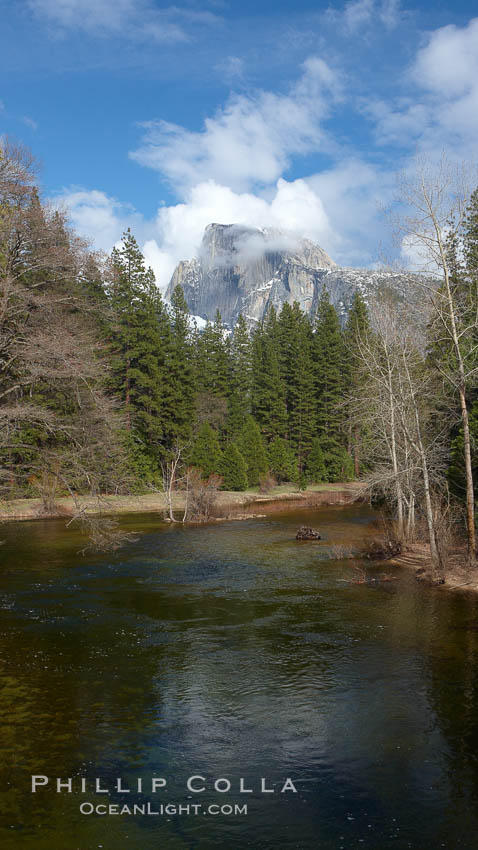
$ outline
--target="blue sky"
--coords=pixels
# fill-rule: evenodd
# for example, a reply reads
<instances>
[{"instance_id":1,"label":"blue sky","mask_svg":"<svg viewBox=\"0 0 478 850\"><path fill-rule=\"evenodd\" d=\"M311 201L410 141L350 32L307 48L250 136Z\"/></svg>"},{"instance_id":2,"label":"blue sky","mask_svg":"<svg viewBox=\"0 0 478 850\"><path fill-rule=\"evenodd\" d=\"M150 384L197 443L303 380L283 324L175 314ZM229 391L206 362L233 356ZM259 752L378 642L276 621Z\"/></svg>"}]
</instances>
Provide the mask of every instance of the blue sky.
<instances>
[{"instance_id":1,"label":"blue sky","mask_svg":"<svg viewBox=\"0 0 478 850\"><path fill-rule=\"evenodd\" d=\"M135 231L161 286L165 286L177 260L194 255L206 224L213 220L285 228L316 240L342 265L370 266L378 261L388 237L379 205L393 198L396 171L409 169L417 153L434 160L444 148L452 158L476 160L478 125L478 18L471 2L404 6L396 0L351 0L345 4L272 2L193 2L168 5L146 0L0 0L1 25L0 131L26 143L40 159L44 196L67 206L76 229L108 251L128 225Z\"/></svg>"}]
</instances>

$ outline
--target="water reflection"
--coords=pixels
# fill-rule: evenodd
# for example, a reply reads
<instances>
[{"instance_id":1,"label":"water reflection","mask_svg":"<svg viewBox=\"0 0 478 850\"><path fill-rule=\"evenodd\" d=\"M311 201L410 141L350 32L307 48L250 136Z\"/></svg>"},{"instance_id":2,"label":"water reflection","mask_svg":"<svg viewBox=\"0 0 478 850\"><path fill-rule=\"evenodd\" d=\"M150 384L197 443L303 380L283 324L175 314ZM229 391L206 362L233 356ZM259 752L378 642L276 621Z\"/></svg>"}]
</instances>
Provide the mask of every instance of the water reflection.
<instances>
[{"instance_id":1,"label":"water reflection","mask_svg":"<svg viewBox=\"0 0 478 850\"><path fill-rule=\"evenodd\" d=\"M0 580L1 738L5 816L2 847L65 850L91 847L174 848L388 848L476 847L478 774L475 755L478 735L476 598L421 589L406 572L391 584L353 585L344 580L352 576L352 562L329 560L333 545L356 545L370 533L371 511L354 507L275 516L269 519L183 529L161 525L148 516L125 518L126 525L141 532L138 542L113 556L80 557L81 539L53 521L5 526ZM105 783L164 775L169 780L164 802L188 802L185 780L192 774L230 778L235 789L241 775L251 783L248 817L87 817L79 814L78 803L95 795L29 793L30 773L67 777L101 776ZM260 794L260 778L264 776L278 789L284 777L295 778L298 795ZM301 523L319 525L324 540L308 545L296 544L293 533ZM208 789L199 802L217 802L218 794ZM379 575L384 566L369 567ZM237 791L226 800L239 801Z\"/></svg>"}]
</instances>

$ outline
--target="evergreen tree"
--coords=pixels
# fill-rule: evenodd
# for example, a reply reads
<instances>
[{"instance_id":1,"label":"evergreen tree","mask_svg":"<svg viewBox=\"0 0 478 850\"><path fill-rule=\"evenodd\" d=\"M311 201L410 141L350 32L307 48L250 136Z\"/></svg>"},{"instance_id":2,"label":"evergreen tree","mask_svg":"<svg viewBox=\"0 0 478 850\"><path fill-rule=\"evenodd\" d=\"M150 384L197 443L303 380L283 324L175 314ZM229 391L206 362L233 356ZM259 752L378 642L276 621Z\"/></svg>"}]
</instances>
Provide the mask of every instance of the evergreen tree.
<instances>
[{"instance_id":1,"label":"evergreen tree","mask_svg":"<svg viewBox=\"0 0 478 850\"><path fill-rule=\"evenodd\" d=\"M471 193L463 226L462 245L456 237L447 240L448 261L450 268L450 277L454 300L458 308L456 319L460 335L460 347L467 376L466 392L471 450L472 474L476 504L478 496L478 390L476 379L476 354L478 343L478 326L476 320L478 312L478 188ZM443 332L440 321L437 317L429 327L429 358L433 366L440 373L437 382L437 397L444 416L448 413L451 401L448 389L441 380L441 376L456 373L457 365L455 354L443 339ZM452 490L461 500L465 497L466 491L463 426L453 426L450 436L450 461L448 476ZM457 415L457 419L461 419L457 399L453 399ZM457 259L462 252L462 259Z\"/></svg>"},{"instance_id":2,"label":"evergreen tree","mask_svg":"<svg viewBox=\"0 0 478 850\"><path fill-rule=\"evenodd\" d=\"M469 275L478 275L478 187L471 194L464 223L464 228L463 249L465 266Z\"/></svg>"},{"instance_id":3,"label":"evergreen tree","mask_svg":"<svg viewBox=\"0 0 478 850\"><path fill-rule=\"evenodd\" d=\"M244 491L248 487L247 467L243 456L234 442L231 442L226 445L223 455L222 463L223 489L238 491Z\"/></svg>"},{"instance_id":4,"label":"evergreen tree","mask_svg":"<svg viewBox=\"0 0 478 850\"><path fill-rule=\"evenodd\" d=\"M152 270L145 267L144 259L133 235L129 229L124 235L121 247L112 251L113 279L110 292L110 298L113 310L113 320L110 332L110 353L112 369L111 388L123 401L126 418L126 428L129 433L128 441L138 474L142 475L149 462L148 477L154 476L158 471L162 448L161 444L164 432L163 397L166 375L164 337L160 330L168 327L169 323L159 291L156 287ZM138 457L142 455L145 459L139 464Z\"/></svg>"},{"instance_id":5,"label":"evergreen tree","mask_svg":"<svg viewBox=\"0 0 478 850\"><path fill-rule=\"evenodd\" d=\"M165 447L170 448L176 443L184 444L190 436L194 419L196 386L193 356L193 334L189 313L182 286L176 286L171 297L171 320L170 327L164 327L165 335L164 345L167 352L166 364L167 368L167 383L164 396L164 431Z\"/></svg>"},{"instance_id":6,"label":"evergreen tree","mask_svg":"<svg viewBox=\"0 0 478 850\"><path fill-rule=\"evenodd\" d=\"M307 462L307 476L309 480L315 483L324 482L328 480L328 478L322 446L322 442L320 438L316 437L313 441Z\"/></svg>"},{"instance_id":7,"label":"evergreen tree","mask_svg":"<svg viewBox=\"0 0 478 850\"><path fill-rule=\"evenodd\" d=\"M309 320L300 309L299 305L296 301L292 306L285 304L278 319L278 333L280 344L280 356L282 379L286 389L286 402L288 417L288 435L290 443L296 454L299 472L303 471L316 429L316 406L314 372L312 360L312 330Z\"/></svg>"},{"instance_id":8,"label":"evergreen tree","mask_svg":"<svg viewBox=\"0 0 478 850\"><path fill-rule=\"evenodd\" d=\"M208 423L203 423L199 429L190 454L189 461L192 465L199 468L205 477L214 473L221 474L223 463L223 455L220 446L217 433Z\"/></svg>"},{"instance_id":9,"label":"evergreen tree","mask_svg":"<svg viewBox=\"0 0 478 850\"><path fill-rule=\"evenodd\" d=\"M354 296L348 316L344 334L344 339L346 356L344 360L344 377L348 390L352 397L359 398L363 390L364 380L360 349L370 336L371 331L367 306L361 292L357 291ZM355 477L359 477L361 470L360 460L364 443L367 439L367 435L363 429L349 419L348 435L348 442L353 456Z\"/></svg>"},{"instance_id":10,"label":"evergreen tree","mask_svg":"<svg viewBox=\"0 0 478 850\"><path fill-rule=\"evenodd\" d=\"M230 393L231 385L231 371L229 343L219 310L217 311L214 323L208 322L198 339L197 358L197 384L200 392L227 399Z\"/></svg>"},{"instance_id":11,"label":"evergreen tree","mask_svg":"<svg viewBox=\"0 0 478 850\"><path fill-rule=\"evenodd\" d=\"M265 473L268 469L267 458L262 440L260 430L258 425L254 420L252 416L248 416L239 436L238 442L238 446L244 458L246 465L249 486L254 486L258 484L260 475Z\"/></svg>"},{"instance_id":12,"label":"evergreen tree","mask_svg":"<svg viewBox=\"0 0 478 850\"><path fill-rule=\"evenodd\" d=\"M275 337L274 328L269 317L265 326L260 324L253 335L252 346L252 413L267 440L272 440L275 436L284 437L287 427L287 416L284 387L281 378L278 358L277 341Z\"/></svg>"},{"instance_id":13,"label":"evergreen tree","mask_svg":"<svg viewBox=\"0 0 478 850\"><path fill-rule=\"evenodd\" d=\"M350 466L345 449L344 418L343 405L346 387L345 352L344 343L337 313L330 301L328 293L324 285L319 301L312 347L312 355L314 364L317 405L316 413L317 431L324 457L328 480L340 480L341 472L345 475Z\"/></svg>"},{"instance_id":14,"label":"evergreen tree","mask_svg":"<svg viewBox=\"0 0 478 850\"><path fill-rule=\"evenodd\" d=\"M227 430L230 435L234 436L238 434L244 424L246 418L250 413L251 405L252 361L251 342L246 323L241 313L239 316L233 331L230 351L231 359L230 393L228 401Z\"/></svg>"},{"instance_id":15,"label":"evergreen tree","mask_svg":"<svg viewBox=\"0 0 478 850\"><path fill-rule=\"evenodd\" d=\"M78 284L79 294L87 299L90 310L94 313L95 318L101 325L104 331L106 327L108 304L108 299L103 278L103 274L96 256L91 254L87 254L84 263L79 271Z\"/></svg>"},{"instance_id":16,"label":"evergreen tree","mask_svg":"<svg viewBox=\"0 0 478 850\"><path fill-rule=\"evenodd\" d=\"M460 318L462 337L464 343L466 366L471 373L471 379L470 384L476 386L475 370L476 366L476 348L478 344L478 325L476 317L478 310L478 188L472 192L465 217L463 228L463 245L455 247L458 254L460 247L463 249L463 270L460 276L462 293L461 300L461 314ZM471 405L474 399L469 399Z\"/></svg>"},{"instance_id":17,"label":"evergreen tree","mask_svg":"<svg viewBox=\"0 0 478 850\"><path fill-rule=\"evenodd\" d=\"M295 480L297 473L297 464L295 455L287 440L276 436L269 445L267 451L269 466L270 470L279 482L285 481L290 482Z\"/></svg>"}]
</instances>

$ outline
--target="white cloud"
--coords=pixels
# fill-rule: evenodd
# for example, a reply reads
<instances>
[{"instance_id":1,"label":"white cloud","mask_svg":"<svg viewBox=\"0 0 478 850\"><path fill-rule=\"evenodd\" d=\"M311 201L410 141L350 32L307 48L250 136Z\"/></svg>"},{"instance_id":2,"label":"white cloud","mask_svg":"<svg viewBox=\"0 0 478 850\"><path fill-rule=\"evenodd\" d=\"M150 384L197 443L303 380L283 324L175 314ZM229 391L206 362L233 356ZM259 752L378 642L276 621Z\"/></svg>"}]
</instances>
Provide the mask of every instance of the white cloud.
<instances>
[{"instance_id":1,"label":"white cloud","mask_svg":"<svg viewBox=\"0 0 478 850\"><path fill-rule=\"evenodd\" d=\"M363 105L363 110L368 117L375 121L376 141L382 145L396 144L400 145L414 143L417 138L425 132L431 119L431 112L429 103L418 102L410 97L405 97L398 100L395 105L382 100L370 101Z\"/></svg>"},{"instance_id":2,"label":"white cloud","mask_svg":"<svg viewBox=\"0 0 478 850\"><path fill-rule=\"evenodd\" d=\"M392 143L405 147L410 146L434 159L439 158L440 152L445 148L458 158L476 158L476 135L478 131L478 18L474 18L465 27L447 26L430 33L427 42L418 52L404 80L408 84L409 93L395 102L369 100L363 110L376 121L377 142L384 145Z\"/></svg>"},{"instance_id":3,"label":"white cloud","mask_svg":"<svg viewBox=\"0 0 478 850\"><path fill-rule=\"evenodd\" d=\"M77 231L83 236L92 242L98 249L110 252L115 243L121 238L122 233L129 226L136 231L142 231L144 226L143 218L129 206L121 203L98 190L88 190L76 187L72 187L61 191L53 200L54 205L67 209L71 221Z\"/></svg>"},{"instance_id":4,"label":"white cloud","mask_svg":"<svg viewBox=\"0 0 478 850\"><path fill-rule=\"evenodd\" d=\"M228 224L233 223L291 231L325 245L334 244L334 237L321 200L304 180L288 182L280 178L270 201L249 193L235 193L228 187L209 181L192 188L186 201L175 205L160 207L154 221L145 221L137 212L96 190L91 191L76 189L66 190L55 199L55 203L67 208L71 220L77 231L94 242L97 247L109 252L127 227L131 227L141 246L147 262L153 268L158 285L165 290L178 261L197 255L205 227L212 222Z\"/></svg>"},{"instance_id":5,"label":"white cloud","mask_svg":"<svg viewBox=\"0 0 478 850\"><path fill-rule=\"evenodd\" d=\"M231 84L243 83L244 79L244 61L242 58L235 56L228 56L227 58L219 62L215 69L220 72L224 80Z\"/></svg>"},{"instance_id":6,"label":"white cloud","mask_svg":"<svg viewBox=\"0 0 478 850\"><path fill-rule=\"evenodd\" d=\"M386 204L388 199L392 196L395 184L393 174L358 158L344 158L333 167L320 173L307 178L307 183L316 196L320 198L327 215L329 226L329 242L324 235L323 246L339 264L365 266L373 263L380 259L378 255L382 248L378 243L378 234L383 227L382 216L379 204Z\"/></svg>"},{"instance_id":7,"label":"white cloud","mask_svg":"<svg viewBox=\"0 0 478 850\"><path fill-rule=\"evenodd\" d=\"M349 0L341 10L330 6L325 13L328 21L332 23L347 35L355 35L359 30L363 30L379 23L390 30L398 24L400 17L400 0L383 0L379 2L375 0Z\"/></svg>"},{"instance_id":8,"label":"white cloud","mask_svg":"<svg viewBox=\"0 0 478 850\"><path fill-rule=\"evenodd\" d=\"M302 76L289 93L284 95L262 91L253 95L233 95L223 109L218 110L214 116L206 119L204 129L198 133L163 121L152 122L145 126L146 134L141 146L131 156L139 163L157 170L168 179L178 193L184 197L192 186L211 180L239 192L274 183L288 167L292 156L306 154L329 145L321 123L329 111L329 102L340 95L340 82L334 71L321 58L313 57L304 63Z\"/></svg>"},{"instance_id":9,"label":"white cloud","mask_svg":"<svg viewBox=\"0 0 478 850\"><path fill-rule=\"evenodd\" d=\"M69 204L74 225L108 251L128 225L132 227L163 291L178 261L197 255L205 227L212 222L274 228L290 231L318 242L339 264L368 266L379 260L379 235L385 231L378 201L386 205L394 193L394 170L408 165L408 146L432 154L448 142L455 152L474 147L478 125L478 18L465 28L447 27L430 34L403 82L408 86L407 94L394 102L369 99L362 111L375 122L377 141L403 148L401 162L384 160L381 166L335 146L324 126L334 106L343 99L344 86L340 76L322 58L312 57L303 64L300 79L284 94L265 91L231 96L226 105L206 120L200 132L159 121L147 125L141 145L131 156L139 163L155 170L172 185L179 202L159 207L154 220L146 221L130 208L97 191L71 190L63 194L63 200ZM335 155L336 163L320 173L293 180L284 179L289 164L300 155L320 152ZM398 13L395 0L380 4L360 0L346 6L350 26L357 25L372 13L381 16L382 24L392 26ZM414 246L405 242L401 247L401 257L408 265L418 260ZM460 56L448 82L442 69L454 56Z\"/></svg>"},{"instance_id":10,"label":"white cloud","mask_svg":"<svg viewBox=\"0 0 478 850\"><path fill-rule=\"evenodd\" d=\"M207 120L201 133L164 124L151 126L142 145L133 155L137 161L158 171L170 181L180 199L178 203L160 206L154 221L145 221L132 210L97 191L71 190L63 194L63 200L70 206L72 220L77 228L109 251L126 227L131 226L141 244L148 263L153 267L159 285L164 291L178 261L197 255L205 227L212 222L273 228L310 238L343 264L368 264L377 258L371 252L377 213L375 197L384 192L385 180L378 170L358 159L348 158L329 170L305 179L287 180L283 177L290 159L295 155L332 147L321 125L332 103L341 97L341 83L337 75L321 58L313 57L305 61L299 81L285 95L268 92L232 97L226 107Z\"/></svg>"},{"instance_id":11,"label":"white cloud","mask_svg":"<svg viewBox=\"0 0 478 850\"><path fill-rule=\"evenodd\" d=\"M398 25L401 15L400 0L383 0L383 1L379 10L379 18L387 29L391 29Z\"/></svg>"},{"instance_id":12,"label":"white cloud","mask_svg":"<svg viewBox=\"0 0 478 850\"><path fill-rule=\"evenodd\" d=\"M131 40L139 40L148 42L169 43L188 40L188 26L202 24L210 25L218 20L216 16L206 11L198 12L174 6L160 8L151 0L28 0L30 8L38 17L46 20L61 30L80 30L96 36L107 36L116 35Z\"/></svg>"},{"instance_id":13,"label":"white cloud","mask_svg":"<svg viewBox=\"0 0 478 850\"><path fill-rule=\"evenodd\" d=\"M374 4L373 0L354 0L351 2L347 3L343 14L345 25L349 32L354 32L370 20L374 10Z\"/></svg>"},{"instance_id":14,"label":"white cloud","mask_svg":"<svg viewBox=\"0 0 478 850\"><path fill-rule=\"evenodd\" d=\"M419 51L412 70L412 75L418 85L445 98L460 97L466 96L478 86L478 17L471 20L467 26L462 28L451 25L439 29L431 34L427 45Z\"/></svg>"},{"instance_id":15,"label":"white cloud","mask_svg":"<svg viewBox=\"0 0 478 850\"><path fill-rule=\"evenodd\" d=\"M208 180L191 188L183 202L169 206L160 206L154 220L146 221L135 211L98 191L75 190L61 194L61 201L69 208L72 221L79 232L94 240L95 244L108 252L118 240L129 225L139 241L148 264L152 266L159 286L164 291L178 262L197 255L205 227L212 222L274 228L309 238L320 245L338 262L345 265L369 265L377 259L375 238L378 227L377 197L384 198L392 187L392 180L361 160L349 160L326 172L303 179L288 181L280 178L267 199L252 193L239 193L226 186Z\"/></svg>"},{"instance_id":16,"label":"white cloud","mask_svg":"<svg viewBox=\"0 0 478 850\"><path fill-rule=\"evenodd\" d=\"M156 221L156 237L160 247L155 268L160 286L166 286L179 259L188 259L197 254L205 227L212 222L227 224L235 223L259 227L274 227L280 230L289 230L322 243L329 243L332 238L328 220L320 199L303 179L289 182L280 178L270 201L250 193L237 193L227 187L208 180L192 188L186 201L177 205L159 208Z\"/></svg>"}]
</instances>

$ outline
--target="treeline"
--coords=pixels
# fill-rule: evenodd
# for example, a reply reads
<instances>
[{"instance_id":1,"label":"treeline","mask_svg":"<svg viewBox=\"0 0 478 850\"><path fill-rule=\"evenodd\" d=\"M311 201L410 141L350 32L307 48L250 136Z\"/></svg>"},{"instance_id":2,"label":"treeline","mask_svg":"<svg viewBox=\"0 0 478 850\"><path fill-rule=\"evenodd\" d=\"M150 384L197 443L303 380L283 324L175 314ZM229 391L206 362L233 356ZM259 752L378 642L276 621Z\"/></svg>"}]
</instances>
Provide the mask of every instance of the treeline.
<instances>
[{"instance_id":1,"label":"treeline","mask_svg":"<svg viewBox=\"0 0 478 850\"><path fill-rule=\"evenodd\" d=\"M0 488L5 498L40 494L47 512L59 495L135 493L156 489L169 493L198 479L233 490L288 481L301 488L312 482L331 482L362 477L375 501L383 501L395 518L400 539L427 534L436 566L444 563L446 544L460 527L466 531L470 561L476 557L475 519L478 425L478 192L458 194L448 172L405 185L409 213L397 220L400 234L430 262L433 275L415 276L407 293L383 294L367 306L358 291L343 327L324 287L314 317L305 316L297 304L285 304L279 314L272 308L262 322L250 329L242 316L230 332L219 317L199 330L191 319L181 288L175 289L170 306L163 300L133 235L128 231L108 258L91 251L72 231L64 214L40 201L32 158L24 149L5 143L0 150Z\"/></svg>"},{"instance_id":2,"label":"treeline","mask_svg":"<svg viewBox=\"0 0 478 850\"><path fill-rule=\"evenodd\" d=\"M40 202L32 157L24 149L6 144L0 151L0 278L1 282L0 347L1 487L7 497L41 494L47 510L59 494L138 492L163 487L165 467L176 459L176 474L192 465L204 476L219 475L224 488L242 490L268 475L279 481L293 481L301 488L311 481L337 481L353 476L353 434L344 398L351 379L354 324L366 321L365 306L358 295L345 331L324 290L312 322L296 305L285 305L278 317L273 310L251 334L241 316L231 334L219 317L200 331L191 319L180 287L175 290L170 306L164 302L133 235L128 231L108 258L94 253L72 231L64 214Z\"/></svg>"},{"instance_id":3,"label":"treeline","mask_svg":"<svg viewBox=\"0 0 478 850\"><path fill-rule=\"evenodd\" d=\"M200 330L191 318L180 286L175 289L170 306L164 302L133 235L128 231L107 262L108 275L88 281L89 310L97 316L98 348L106 369L103 387L106 395L116 402L123 415L122 439L129 476L129 489L138 491L161 486L165 465L177 456L181 460L176 475L191 465L205 477L219 475L223 489L242 490L259 484L268 475L276 482L290 481L303 488L310 482L346 480L354 476L353 439L345 397L350 385L355 329L367 322L366 307L358 294L344 330L324 288L313 322L296 305L284 305L279 315L272 309L262 323L250 332L242 315L230 333L219 315Z\"/></svg>"}]
</instances>

